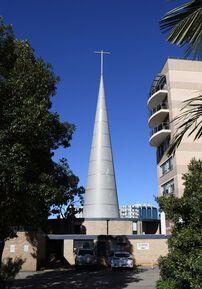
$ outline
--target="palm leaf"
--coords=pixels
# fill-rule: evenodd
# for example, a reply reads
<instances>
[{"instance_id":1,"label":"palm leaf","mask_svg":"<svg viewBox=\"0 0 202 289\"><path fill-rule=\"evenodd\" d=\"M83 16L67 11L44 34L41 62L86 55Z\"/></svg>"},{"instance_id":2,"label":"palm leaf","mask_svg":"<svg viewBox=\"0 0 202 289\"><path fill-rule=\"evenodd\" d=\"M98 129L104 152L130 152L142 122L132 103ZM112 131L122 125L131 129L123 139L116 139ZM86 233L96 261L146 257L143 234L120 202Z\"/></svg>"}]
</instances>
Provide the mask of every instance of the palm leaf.
<instances>
[{"instance_id":1,"label":"palm leaf","mask_svg":"<svg viewBox=\"0 0 202 289\"><path fill-rule=\"evenodd\" d=\"M181 110L181 113L172 121L176 126L177 127L167 152L168 155L175 154L175 152L177 148L180 144L185 134L187 134L188 137L194 134L194 140L195 140L199 139L202 135L202 94L198 96L188 100L184 101L184 105Z\"/></svg>"},{"instance_id":2,"label":"palm leaf","mask_svg":"<svg viewBox=\"0 0 202 289\"><path fill-rule=\"evenodd\" d=\"M179 47L186 46L185 57L188 57L191 53L194 59L202 59L202 0L193 0L195 1L188 2L170 11L161 19L160 24L160 29L167 34L167 40L173 44L177 44Z\"/></svg>"}]
</instances>

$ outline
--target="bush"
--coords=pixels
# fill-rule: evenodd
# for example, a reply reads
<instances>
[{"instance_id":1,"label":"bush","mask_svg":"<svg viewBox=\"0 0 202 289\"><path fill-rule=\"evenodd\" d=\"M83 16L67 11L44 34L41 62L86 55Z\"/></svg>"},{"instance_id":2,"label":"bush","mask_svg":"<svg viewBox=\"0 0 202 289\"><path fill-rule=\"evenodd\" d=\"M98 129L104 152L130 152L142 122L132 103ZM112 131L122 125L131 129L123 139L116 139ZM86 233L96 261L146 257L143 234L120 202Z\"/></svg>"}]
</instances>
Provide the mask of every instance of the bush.
<instances>
[{"instance_id":1,"label":"bush","mask_svg":"<svg viewBox=\"0 0 202 289\"><path fill-rule=\"evenodd\" d=\"M167 280L159 280L158 279L156 288L159 289L178 289L177 285L174 280L169 279Z\"/></svg>"},{"instance_id":2,"label":"bush","mask_svg":"<svg viewBox=\"0 0 202 289\"><path fill-rule=\"evenodd\" d=\"M174 269L174 265L170 259L169 257L160 257L158 261L159 266L160 270L160 275L162 279L163 280L170 279L170 278L174 279L175 278Z\"/></svg>"},{"instance_id":3,"label":"bush","mask_svg":"<svg viewBox=\"0 0 202 289\"><path fill-rule=\"evenodd\" d=\"M0 289L3 288L9 288L9 283L14 280L16 276L21 269L22 265L22 264L26 261L19 258L15 258L14 260L11 258L7 258L6 261L2 262L1 266L0 275Z\"/></svg>"},{"instance_id":4,"label":"bush","mask_svg":"<svg viewBox=\"0 0 202 289\"><path fill-rule=\"evenodd\" d=\"M197 161L193 159L188 167L188 172L183 175L184 185L184 193L182 197L178 198L173 195L159 197L158 200L160 208L173 223L172 235L168 240L168 246L169 252L167 256L159 259L160 275L161 279L157 282L157 288L170 289L201 289L202 277L201 269L202 259L201 249L202 247L202 160Z\"/></svg>"}]
</instances>

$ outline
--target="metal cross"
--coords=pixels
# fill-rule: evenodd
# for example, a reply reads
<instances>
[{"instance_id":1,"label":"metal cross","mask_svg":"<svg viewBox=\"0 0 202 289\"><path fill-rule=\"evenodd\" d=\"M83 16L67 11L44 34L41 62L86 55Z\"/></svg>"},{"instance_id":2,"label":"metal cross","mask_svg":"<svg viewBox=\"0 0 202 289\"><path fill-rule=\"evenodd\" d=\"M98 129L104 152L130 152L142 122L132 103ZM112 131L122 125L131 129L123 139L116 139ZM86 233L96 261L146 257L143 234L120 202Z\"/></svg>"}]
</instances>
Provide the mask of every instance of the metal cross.
<instances>
[{"instance_id":1,"label":"metal cross","mask_svg":"<svg viewBox=\"0 0 202 289\"><path fill-rule=\"evenodd\" d=\"M112 54L110 52L106 52L102 50L100 51L94 51L94 53L102 55L101 56L101 75L103 75L103 55L106 54Z\"/></svg>"}]
</instances>

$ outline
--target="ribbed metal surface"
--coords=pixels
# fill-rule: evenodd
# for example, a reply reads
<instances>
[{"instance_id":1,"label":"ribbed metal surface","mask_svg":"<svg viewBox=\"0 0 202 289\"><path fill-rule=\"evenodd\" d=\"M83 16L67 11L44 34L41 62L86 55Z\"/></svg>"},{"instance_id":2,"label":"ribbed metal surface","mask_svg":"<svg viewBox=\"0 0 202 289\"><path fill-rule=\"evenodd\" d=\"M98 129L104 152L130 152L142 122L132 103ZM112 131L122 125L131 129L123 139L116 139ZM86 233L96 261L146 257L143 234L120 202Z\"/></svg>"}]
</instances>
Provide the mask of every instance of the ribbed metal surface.
<instances>
[{"instance_id":1,"label":"ribbed metal surface","mask_svg":"<svg viewBox=\"0 0 202 289\"><path fill-rule=\"evenodd\" d=\"M94 128L93 139L91 149L88 171L87 183L84 204L84 218L119 218L119 210L117 193L114 169L110 136L108 121L105 98L103 78L101 75L100 83L97 106Z\"/></svg>"}]
</instances>

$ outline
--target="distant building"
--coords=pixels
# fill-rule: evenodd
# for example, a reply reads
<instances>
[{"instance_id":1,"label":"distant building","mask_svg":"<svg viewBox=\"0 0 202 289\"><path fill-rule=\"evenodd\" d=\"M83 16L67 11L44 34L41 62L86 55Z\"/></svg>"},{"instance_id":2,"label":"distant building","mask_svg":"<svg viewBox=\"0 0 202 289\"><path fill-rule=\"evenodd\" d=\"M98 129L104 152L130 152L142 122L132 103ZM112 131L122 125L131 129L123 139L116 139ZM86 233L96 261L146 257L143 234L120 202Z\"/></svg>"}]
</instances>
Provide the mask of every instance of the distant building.
<instances>
[{"instance_id":1,"label":"distant building","mask_svg":"<svg viewBox=\"0 0 202 289\"><path fill-rule=\"evenodd\" d=\"M131 205L124 205L120 206L120 217L123 218L131 218L138 219L139 217L139 207L135 204Z\"/></svg>"},{"instance_id":2,"label":"distant building","mask_svg":"<svg viewBox=\"0 0 202 289\"><path fill-rule=\"evenodd\" d=\"M159 220L159 212L157 208L149 204L133 204L129 205L124 205L120 206L119 210L120 214L120 217L123 218L139 220ZM77 218L83 218L83 212L82 208L79 207L78 210L81 211L74 216Z\"/></svg>"},{"instance_id":3,"label":"distant building","mask_svg":"<svg viewBox=\"0 0 202 289\"><path fill-rule=\"evenodd\" d=\"M147 204L133 204L131 205L124 205L120 206L120 217L123 218L132 218L140 220L155 220L159 219L158 210L157 208L151 205Z\"/></svg>"}]
</instances>

